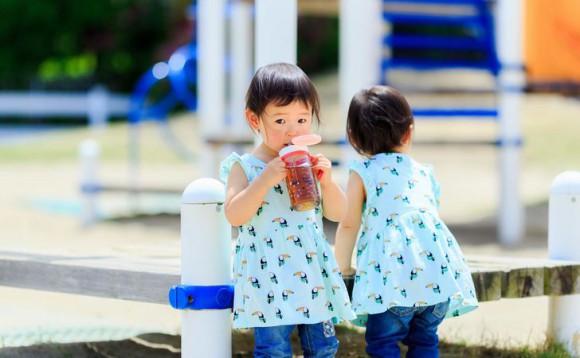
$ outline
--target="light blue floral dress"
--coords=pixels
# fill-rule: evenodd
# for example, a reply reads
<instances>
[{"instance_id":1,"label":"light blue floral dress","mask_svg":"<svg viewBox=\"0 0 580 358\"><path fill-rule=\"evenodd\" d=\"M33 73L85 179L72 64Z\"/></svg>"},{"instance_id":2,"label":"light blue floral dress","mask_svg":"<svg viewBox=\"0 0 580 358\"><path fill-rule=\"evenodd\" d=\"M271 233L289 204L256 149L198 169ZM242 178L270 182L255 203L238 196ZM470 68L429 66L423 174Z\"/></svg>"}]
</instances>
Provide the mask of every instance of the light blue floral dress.
<instances>
[{"instance_id":1,"label":"light blue floral dress","mask_svg":"<svg viewBox=\"0 0 580 358\"><path fill-rule=\"evenodd\" d=\"M472 278L464 257L455 239L438 215L440 188L430 165L420 164L407 155L398 153L386 153L373 156L362 162L353 162L348 169L357 173L364 183L367 198L363 208L362 220L357 242L357 269L352 299L353 308L358 317L353 323L364 326L367 320L367 315L381 313L394 306L412 307L417 306L428 306L449 300L450 305L446 317L455 316L469 312L478 306Z\"/></svg>"},{"instance_id":2,"label":"light blue floral dress","mask_svg":"<svg viewBox=\"0 0 580 358\"><path fill-rule=\"evenodd\" d=\"M233 270L235 291L233 313L233 328L262 327L295 324L311 324L335 319L333 321L350 320L356 317L352 309L344 283L333 254L324 234L322 226L321 207L309 211L299 212L291 210L290 201L285 182L283 180L268 192L257 212L250 221L239 227L239 236L236 243ZM240 164L250 182L260 175L267 164L249 154L240 155L233 153L221 163L220 179L225 182L234 163Z\"/></svg>"}]
</instances>

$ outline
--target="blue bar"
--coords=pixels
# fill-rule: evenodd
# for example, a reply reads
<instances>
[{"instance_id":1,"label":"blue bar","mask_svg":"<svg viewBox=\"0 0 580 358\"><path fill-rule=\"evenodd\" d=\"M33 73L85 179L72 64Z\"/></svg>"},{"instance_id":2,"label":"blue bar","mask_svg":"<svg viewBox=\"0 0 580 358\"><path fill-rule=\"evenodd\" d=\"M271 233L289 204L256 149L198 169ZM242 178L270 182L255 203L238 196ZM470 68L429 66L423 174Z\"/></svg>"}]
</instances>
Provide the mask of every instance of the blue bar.
<instances>
[{"instance_id":1,"label":"blue bar","mask_svg":"<svg viewBox=\"0 0 580 358\"><path fill-rule=\"evenodd\" d=\"M414 23L429 24L442 24L467 25L474 24L474 22L479 20L477 15L450 15L420 14L399 14L384 12L383 15L383 19L390 22L416 24Z\"/></svg>"},{"instance_id":2,"label":"blue bar","mask_svg":"<svg viewBox=\"0 0 580 358\"><path fill-rule=\"evenodd\" d=\"M434 49L442 49L447 50L451 49L480 50L486 50L487 46L487 42L473 37L447 36L425 36L421 37L412 35L393 35L384 38L383 44L389 46L415 49L419 48Z\"/></svg>"},{"instance_id":3,"label":"blue bar","mask_svg":"<svg viewBox=\"0 0 580 358\"><path fill-rule=\"evenodd\" d=\"M391 58L392 59L384 59L381 65L383 72L391 68L411 68L419 70L426 70L448 68L472 68L486 70L497 75L498 65L493 59L476 61L460 60L442 60L438 61L436 60Z\"/></svg>"},{"instance_id":4,"label":"blue bar","mask_svg":"<svg viewBox=\"0 0 580 358\"><path fill-rule=\"evenodd\" d=\"M498 109L480 109L476 108L456 109L436 109L413 109L413 115L417 117L425 116L428 117L498 117Z\"/></svg>"}]
</instances>

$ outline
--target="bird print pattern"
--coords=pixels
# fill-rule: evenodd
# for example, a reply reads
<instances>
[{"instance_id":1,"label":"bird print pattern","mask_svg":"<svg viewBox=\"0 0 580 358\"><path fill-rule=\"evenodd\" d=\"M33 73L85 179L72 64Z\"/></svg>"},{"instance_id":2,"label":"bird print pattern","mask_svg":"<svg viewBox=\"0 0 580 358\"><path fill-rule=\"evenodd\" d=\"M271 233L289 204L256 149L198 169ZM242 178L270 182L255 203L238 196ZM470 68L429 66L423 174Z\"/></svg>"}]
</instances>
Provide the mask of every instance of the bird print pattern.
<instances>
[{"instance_id":1,"label":"bird print pattern","mask_svg":"<svg viewBox=\"0 0 580 358\"><path fill-rule=\"evenodd\" d=\"M363 162L354 161L348 169L355 172L362 178L367 195L361 219L361 227L356 246L357 269L352 299L352 306L358 318L352 323L362 326L366 325L367 315L381 313L394 306L412 307L432 305L449 300L450 304L446 317L458 316L476 308L478 304L472 279L464 257L455 239L438 215L438 206L440 187L430 165L420 164L407 155L398 153L386 153L376 155Z\"/></svg>"},{"instance_id":2,"label":"bird print pattern","mask_svg":"<svg viewBox=\"0 0 580 358\"><path fill-rule=\"evenodd\" d=\"M233 267L234 287L233 328L261 327L294 324L313 324L333 319L335 323L356 318L351 306L347 291L336 261L322 229L322 212L319 208L303 212L291 210L290 201L284 181L270 189L257 211L250 221L239 227L239 235L236 242ZM238 155L234 152L220 164L220 179L225 182L234 163L241 165L250 183L267 165L250 154Z\"/></svg>"}]
</instances>

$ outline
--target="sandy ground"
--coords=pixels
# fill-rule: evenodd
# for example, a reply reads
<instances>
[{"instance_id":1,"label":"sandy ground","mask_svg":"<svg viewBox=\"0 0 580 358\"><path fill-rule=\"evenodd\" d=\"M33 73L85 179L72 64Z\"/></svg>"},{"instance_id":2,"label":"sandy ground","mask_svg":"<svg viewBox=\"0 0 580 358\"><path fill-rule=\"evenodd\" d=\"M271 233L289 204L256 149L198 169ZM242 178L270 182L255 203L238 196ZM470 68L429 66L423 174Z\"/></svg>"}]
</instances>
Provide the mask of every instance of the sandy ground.
<instances>
[{"instance_id":1,"label":"sandy ground","mask_svg":"<svg viewBox=\"0 0 580 358\"><path fill-rule=\"evenodd\" d=\"M81 227L79 215L82 204L78 194L79 164L75 162L45 164L39 162L30 164L2 164L0 179L2 194L0 198L0 248L4 251L67 255L109 255L128 256L151 255L180 256L179 218L174 214L161 220L103 220L88 228ZM416 159L434 164L443 188L441 215L455 234L465 254L513 256L547 258L547 200L551 181L557 173L570 168L550 167L546 169L523 166L522 172L521 194L526 203L526 237L520 244L508 248L497 242L497 200L499 175L496 149L488 147L424 146L416 145L415 152ZM123 339L147 332L180 334L180 313L166 305L150 304L4 287L0 287L0 347L23 346L41 342L74 342ZM548 318L548 297L483 303L474 313L445 321L440 329L440 336L447 341L506 346L538 345L544 342ZM150 182L180 190L198 176L199 168L188 163L156 163L141 167L142 176ZM142 198L137 206L140 213L169 212L175 214L179 211L179 194L172 196ZM109 194L99 199L102 218L125 216L132 204L127 196ZM328 94L335 90L336 80L320 79L318 85L323 97L323 114L330 118L340 118L335 98ZM104 166L99 175L112 181L126 181L127 167L121 163ZM328 137L339 135L341 126L332 122L320 131ZM538 101L554 101L553 97L546 98L530 96L524 104L533 113ZM495 127L486 124L475 130L480 136L494 135ZM436 132L430 122L417 125L426 136ZM572 104L565 102L566 107L580 112L580 103ZM338 181L343 181L345 176L337 175Z\"/></svg>"}]
</instances>

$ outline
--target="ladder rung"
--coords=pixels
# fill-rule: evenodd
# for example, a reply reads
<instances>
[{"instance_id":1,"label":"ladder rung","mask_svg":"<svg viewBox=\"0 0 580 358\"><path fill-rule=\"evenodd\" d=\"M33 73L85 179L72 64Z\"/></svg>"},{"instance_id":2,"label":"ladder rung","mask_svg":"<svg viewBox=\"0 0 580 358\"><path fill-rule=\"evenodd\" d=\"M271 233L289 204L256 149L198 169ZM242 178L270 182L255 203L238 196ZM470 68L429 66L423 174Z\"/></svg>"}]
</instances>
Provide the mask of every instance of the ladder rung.
<instances>
[{"instance_id":1,"label":"ladder rung","mask_svg":"<svg viewBox=\"0 0 580 358\"><path fill-rule=\"evenodd\" d=\"M498 117L498 109L474 108L463 108L455 109L431 108L429 109L414 109L412 114L416 117L489 117Z\"/></svg>"},{"instance_id":2,"label":"ladder rung","mask_svg":"<svg viewBox=\"0 0 580 358\"><path fill-rule=\"evenodd\" d=\"M485 69L497 75L498 65L494 60L481 61L453 60L443 60L439 61L435 60L418 60L410 59L392 58L383 60L382 65L382 70L385 71L391 68L411 68L419 70L427 70L449 68L464 68Z\"/></svg>"},{"instance_id":3,"label":"ladder rung","mask_svg":"<svg viewBox=\"0 0 580 358\"><path fill-rule=\"evenodd\" d=\"M383 41L384 45L396 47L408 48L447 49L487 50L487 40L483 39L478 39L474 37L469 37L449 36L445 37L441 36L422 36L424 37L405 35L391 35L385 37Z\"/></svg>"}]
</instances>

